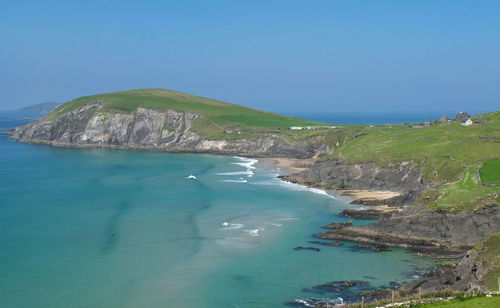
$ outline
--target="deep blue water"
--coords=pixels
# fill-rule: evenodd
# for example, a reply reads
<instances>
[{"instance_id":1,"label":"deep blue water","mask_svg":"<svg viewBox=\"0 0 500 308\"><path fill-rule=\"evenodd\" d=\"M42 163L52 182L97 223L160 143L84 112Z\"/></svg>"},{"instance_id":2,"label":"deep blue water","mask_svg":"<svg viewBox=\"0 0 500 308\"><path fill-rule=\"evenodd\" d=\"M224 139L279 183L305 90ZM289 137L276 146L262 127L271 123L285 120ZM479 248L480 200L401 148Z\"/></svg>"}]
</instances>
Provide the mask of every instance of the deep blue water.
<instances>
[{"instance_id":1,"label":"deep blue water","mask_svg":"<svg viewBox=\"0 0 500 308\"><path fill-rule=\"evenodd\" d=\"M361 110L358 112L325 112L317 113L313 112L309 113L290 113L288 115L326 123L339 124L392 124L415 123L426 121L439 120L444 113L437 111L409 112L397 112L389 113L367 112ZM455 113L447 111L446 116L453 119L458 112Z\"/></svg>"},{"instance_id":2,"label":"deep blue water","mask_svg":"<svg viewBox=\"0 0 500 308\"><path fill-rule=\"evenodd\" d=\"M353 249L353 244L346 243L340 248L307 243L313 239L312 234L322 231L321 226L334 221L346 221L334 214L351 206L345 198L285 183L275 178L278 172L269 162L226 156L179 154L115 150L58 148L17 143L0 135L0 307L281 307L286 301L310 297L337 297L345 294L317 294L304 292L304 288L339 280L367 280L374 286L388 285L391 281L402 282L414 274L431 268L435 262L403 250L375 253ZM312 246L320 248L321 252L292 249L298 246ZM2 130L13 124L0 121Z\"/></svg>"}]
</instances>

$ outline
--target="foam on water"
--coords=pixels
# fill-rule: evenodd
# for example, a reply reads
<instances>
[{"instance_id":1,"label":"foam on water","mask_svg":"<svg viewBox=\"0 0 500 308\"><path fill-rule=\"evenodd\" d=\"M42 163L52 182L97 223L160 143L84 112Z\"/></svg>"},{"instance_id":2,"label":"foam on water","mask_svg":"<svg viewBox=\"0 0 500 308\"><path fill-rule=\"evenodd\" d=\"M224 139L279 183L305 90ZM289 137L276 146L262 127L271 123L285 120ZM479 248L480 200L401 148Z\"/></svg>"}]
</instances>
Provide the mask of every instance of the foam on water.
<instances>
[{"instance_id":1,"label":"foam on water","mask_svg":"<svg viewBox=\"0 0 500 308\"><path fill-rule=\"evenodd\" d=\"M252 236L259 236L259 232L266 230L263 228L259 229L256 229L242 230Z\"/></svg>"},{"instance_id":2,"label":"foam on water","mask_svg":"<svg viewBox=\"0 0 500 308\"><path fill-rule=\"evenodd\" d=\"M228 172L216 173L216 175L228 176L237 175L243 175L252 176L254 173L252 171L248 170L244 171Z\"/></svg>"},{"instance_id":3,"label":"foam on water","mask_svg":"<svg viewBox=\"0 0 500 308\"><path fill-rule=\"evenodd\" d=\"M249 181L242 179L244 180L239 179L241 180L233 180L227 179L225 180L221 180L224 182L239 183L246 183Z\"/></svg>"},{"instance_id":4,"label":"foam on water","mask_svg":"<svg viewBox=\"0 0 500 308\"><path fill-rule=\"evenodd\" d=\"M255 182L251 184L258 185L276 185L280 186L285 187L288 189L298 191L306 191L317 194L322 195L336 200L335 196L329 194L325 191L317 188L308 187L303 185L298 184L284 181L280 179L276 178L270 180Z\"/></svg>"},{"instance_id":5,"label":"foam on water","mask_svg":"<svg viewBox=\"0 0 500 308\"><path fill-rule=\"evenodd\" d=\"M279 220L286 221L295 221L300 219L296 217L281 217L283 218L278 218Z\"/></svg>"},{"instance_id":6,"label":"foam on water","mask_svg":"<svg viewBox=\"0 0 500 308\"><path fill-rule=\"evenodd\" d=\"M224 230L236 230L241 228L244 227L244 224L237 223L233 223L223 222L222 225Z\"/></svg>"},{"instance_id":7,"label":"foam on water","mask_svg":"<svg viewBox=\"0 0 500 308\"><path fill-rule=\"evenodd\" d=\"M239 162L232 163L234 164L246 167L248 169L256 169L254 168L256 167L252 166L258 162L258 160L244 157L234 156L237 159L241 161Z\"/></svg>"}]
</instances>

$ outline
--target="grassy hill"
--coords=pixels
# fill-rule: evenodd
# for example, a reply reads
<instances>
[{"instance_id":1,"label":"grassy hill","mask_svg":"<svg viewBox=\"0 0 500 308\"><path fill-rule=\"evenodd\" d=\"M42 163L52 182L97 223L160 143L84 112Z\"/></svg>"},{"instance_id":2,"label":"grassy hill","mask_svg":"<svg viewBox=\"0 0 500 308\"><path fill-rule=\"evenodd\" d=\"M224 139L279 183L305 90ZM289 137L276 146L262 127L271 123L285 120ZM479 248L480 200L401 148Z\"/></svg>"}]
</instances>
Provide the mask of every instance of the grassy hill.
<instances>
[{"instance_id":1,"label":"grassy hill","mask_svg":"<svg viewBox=\"0 0 500 308\"><path fill-rule=\"evenodd\" d=\"M498 184L499 170L500 161L494 159L500 158L500 112L498 111L473 117L475 124L470 127L461 126L458 122L436 123L429 127L417 128L413 125L403 125L351 126L332 132L328 137L328 143L337 150L321 159L341 159L351 162L373 161L382 166L398 166L403 163L421 169L425 180L439 183L444 185L424 195L422 201L430 207L437 208L458 209L472 209L482 205L500 201L494 194L500 192L500 187L482 185L486 183ZM483 176L483 183L478 175L480 169Z\"/></svg>"},{"instance_id":2,"label":"grassy hill","mask_svg":"<svg viewBox=\"0 0 500 308\"><path fill-rule=\"evenodd\" d=\"M316 126L325 124L312 121L295 118L254 109L221 101L170 90L160 89L140 89L134 90L103 94L81 97L63 104L54 110L50 117L56 117L62 114L73 110L83 105L99 101L104 103L103 110L112 112L125 113L132 113L139 107L152 109L160 111L169 110L197 112L203 116L195 122L193 129L202 135L214 138L239 138L244 137L272 129L282 129L294 126Z\"/></svg>"}]
</instances>

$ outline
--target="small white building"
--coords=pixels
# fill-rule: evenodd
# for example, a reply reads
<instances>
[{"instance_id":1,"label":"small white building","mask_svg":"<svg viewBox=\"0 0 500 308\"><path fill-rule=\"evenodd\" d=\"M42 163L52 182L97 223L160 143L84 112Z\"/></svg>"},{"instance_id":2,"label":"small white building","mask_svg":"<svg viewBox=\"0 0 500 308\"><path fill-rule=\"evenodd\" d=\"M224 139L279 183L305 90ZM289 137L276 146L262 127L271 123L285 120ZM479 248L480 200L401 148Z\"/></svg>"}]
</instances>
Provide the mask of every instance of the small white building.
<instances>
[{"instance_id":1,"label":"small white building","mask_svg":"<svg viewBox=\"0 0 500 308\"><path fill-rule=\"evenodd\" d=\"M464 126L471 126L473 125L473 121L469 118L468 119L461 121L461 125Z\"/></svg>"},{"instance_id":2,"label":"small white building","mask_svg":"<svg viewBox=\"0 0 500 308\"><path fill-rule=\"evenodd\" d=\"M302 130L303 128L304 127L297 126L293 126L289 128L292 130Z\"/></svg>"}]
</instances>

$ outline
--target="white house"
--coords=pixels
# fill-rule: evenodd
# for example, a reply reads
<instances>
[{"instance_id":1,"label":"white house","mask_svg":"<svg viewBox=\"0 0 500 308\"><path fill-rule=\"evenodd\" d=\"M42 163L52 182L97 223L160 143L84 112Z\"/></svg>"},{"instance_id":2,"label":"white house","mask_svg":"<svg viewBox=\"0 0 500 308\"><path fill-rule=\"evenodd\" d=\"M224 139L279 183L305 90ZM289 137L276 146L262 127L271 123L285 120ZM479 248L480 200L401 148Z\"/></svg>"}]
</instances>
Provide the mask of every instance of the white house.
<instances>
[{"instance_id":1,"label":"white house","mask_svg":"<svg viewBox=\"0 0 500 308\"><path fill-rule=\"evenodd\" d=\"M464 120L461 121L461 125L464 126L472 126L473 122L469 117L468 119Z\"/></svg>"},{"instance_id":2,"label":"white house","mask_svg":"<svg viewBox=\"0 0 500 308\"><path fill-rule=\"evenodd\" d=\"M289 128L292 130L302 130L303 128L304 127L297 126L293 126Z\"/></svg>"}]
</instances>

